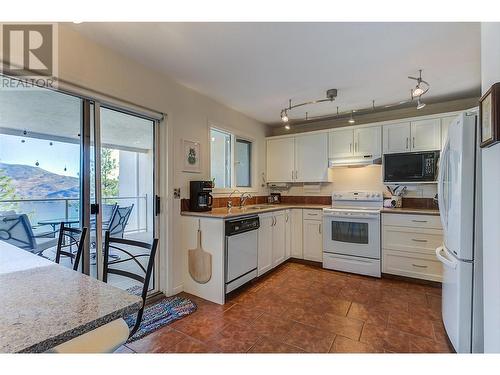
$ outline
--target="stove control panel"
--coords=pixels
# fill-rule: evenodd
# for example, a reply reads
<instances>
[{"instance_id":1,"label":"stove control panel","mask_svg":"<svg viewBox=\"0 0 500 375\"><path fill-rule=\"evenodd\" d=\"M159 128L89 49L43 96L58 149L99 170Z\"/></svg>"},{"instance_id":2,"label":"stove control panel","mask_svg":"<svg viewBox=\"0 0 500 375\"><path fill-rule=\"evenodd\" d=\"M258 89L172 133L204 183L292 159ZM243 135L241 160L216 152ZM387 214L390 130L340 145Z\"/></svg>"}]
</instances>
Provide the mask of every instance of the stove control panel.
<instances>
[{"instance_id":1,"label":"stove control panel","mask_svg":"<svg viewBox=\"0 0 500 375\"><path fill-rule=\"evenodd\" d=\"M370 201L377 202L383 200L383 194L380 192L353 191L352 191L348 192L336 192L332 193L332 201Z\"/></svg>"}]
</instances>

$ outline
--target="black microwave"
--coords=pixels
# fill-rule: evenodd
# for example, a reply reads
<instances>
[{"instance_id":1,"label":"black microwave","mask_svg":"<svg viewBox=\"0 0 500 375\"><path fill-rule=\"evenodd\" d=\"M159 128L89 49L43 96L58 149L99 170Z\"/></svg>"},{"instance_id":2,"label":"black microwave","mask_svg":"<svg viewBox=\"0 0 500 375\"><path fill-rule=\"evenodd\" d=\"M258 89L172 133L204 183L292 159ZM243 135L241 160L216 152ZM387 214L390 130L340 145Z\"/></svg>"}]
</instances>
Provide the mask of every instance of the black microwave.
<instances>
[{"instance_id":1,"label":"black microwave","mask_svg":"<svg viewBox=\"0 0 500 375\"><path fill-rule=\"evenodd\" d=\"M396 154L385 154L383 162L384 174L384 182L429 182L436 181L438 168L439 151L430 151L428 152L398 153Z\"/></svg>"}]
</instances>

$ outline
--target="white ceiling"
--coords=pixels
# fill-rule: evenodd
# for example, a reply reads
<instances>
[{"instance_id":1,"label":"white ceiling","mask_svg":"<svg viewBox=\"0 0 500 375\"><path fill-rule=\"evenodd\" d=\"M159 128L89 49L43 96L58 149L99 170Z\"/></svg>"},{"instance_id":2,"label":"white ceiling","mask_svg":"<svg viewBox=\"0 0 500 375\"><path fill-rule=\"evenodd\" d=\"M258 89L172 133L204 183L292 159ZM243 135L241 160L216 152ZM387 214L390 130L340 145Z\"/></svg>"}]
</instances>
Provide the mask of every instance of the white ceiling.
<instances>
[{"instance_id":1,"label":"white ceiling","mask_svg":"<svg viewBox=\"0 0 500 375\"><path fill-rule=\"evenodd\" d=\"M21 136L25 129L28 136L34 136L54 140L79 142L79 138L81 119L81 99L68 95L49 90L35 89L21 89L17 90L0 90L0 134L5 131L9 134ZM101 107L101 141L103 145L133 149L145 151L153 148L153 131L152 122L144 119Z\"/></svg>"},{"instance_id":2,"label":"white ceiling","mask_svg":"<svg viewBox=\"0 0 500 375\"><path fill-rule=\"evenodd\" d=\"M288 99L298 102L324 97L327 89L336 87L339 91L336 103L307 108L309 115L332 113L338 104L340 111L371 106L373 98L378 106L409 98L409 90L415 85L406 76L416 74L421 67L425 78L432 86L426 97L428 101L477 95L480 87L480 23L84 23L73 26L82 34L147 66L167 74L179 82L265 123L279 122L280 109L288 105ZM305 112L294 112L300 116Z\"/></svg>"}]
</instances>

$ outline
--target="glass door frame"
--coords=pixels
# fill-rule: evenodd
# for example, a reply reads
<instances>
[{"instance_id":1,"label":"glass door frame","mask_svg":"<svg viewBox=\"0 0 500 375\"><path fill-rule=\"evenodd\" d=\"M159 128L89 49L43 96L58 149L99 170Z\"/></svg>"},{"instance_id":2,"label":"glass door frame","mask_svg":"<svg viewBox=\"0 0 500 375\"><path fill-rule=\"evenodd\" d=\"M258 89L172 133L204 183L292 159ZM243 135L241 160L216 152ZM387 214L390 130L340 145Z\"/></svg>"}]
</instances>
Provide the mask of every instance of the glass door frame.
<instances>
[{"instance_id":1,"label":"glass door frame","mask_svg":"<svg viewBox=\"0 0 500 375\"><path fill-rule=\"evenodd\" d=\"M151 212L148 211L148 215L153 215L152 223L153 227L152 234L153 238L159 238L159 206L158 208L159 177L157 172L159 169L159 128L160 120L149 117L112 105L106 104L102 104L98 101L92 101L94 110L93 117L93 139L89 138L94 147L94 169L95 177L94 181L90 181L90 143L89 146L89 164L87 176L89 193L91 183L95 183L95 201L99 208L95 214L96 247L97 279L102 281L103 271L103 253L102 230L102 207L101 162L101 108L119 112L151 121L153 142L152 190L153 206ZM159 263L160 257L160 250L156 255L154 270L154 288L150 291L150 295L156 294L160 291L159 287L160 269ZM84 220L88 219L90 225L91 209L90 194L87 201L82 202L87 208L87 214ZM84 247L88 257L90 260L90 243ZM88 125L90 130L90 120ZM88 261L86 264L91 265Z\"/></svg>"}]
</instances>

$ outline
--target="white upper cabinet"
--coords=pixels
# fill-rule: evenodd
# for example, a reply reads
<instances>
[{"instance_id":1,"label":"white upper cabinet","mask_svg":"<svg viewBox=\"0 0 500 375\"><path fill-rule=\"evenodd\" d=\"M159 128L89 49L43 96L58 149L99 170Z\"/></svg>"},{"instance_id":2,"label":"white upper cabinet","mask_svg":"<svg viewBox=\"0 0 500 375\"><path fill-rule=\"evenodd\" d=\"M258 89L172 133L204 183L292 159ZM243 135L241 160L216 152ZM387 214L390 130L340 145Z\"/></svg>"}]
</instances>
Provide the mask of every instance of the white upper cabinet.
<instances>
[{"instance_id":1,"label":"white upper cabinet","mask_svg":"<svg viewBox=\"0 0 500 375\"><path fill-rule=\"evenodd\" d=\"M314 134L295 136L295 182L320 182L328 180L328 138L326 133L318 133Z\"/></svg>"},{"instance_id":2,"label":"white upper cabinet","mask_svg":"<svg viewBox=\"0 0 500 375\"><path fill-rule=\"evenodd\" d=\"M354 130L354 156L364 156L377 157L381 155L381 126L370 127L358 128Z\"/></svg>"},{"instance_id":3,"label":"white upper cabinet","mask_svg":"<svg viewBox=\"0 0 500 375\"><path fill-rule=\"evenodd\" d=\"M329 134L329 158L333 160L354 157L361 157L371 155L373 158L381 155L381 126L374 126L369 127L354 128L352 127L332 130Z\"/></svg>"},{"instance_id":4,"label":"white upper cabinet","mask_svg":"<svg viewBox=\"0 0 500 375\"><path fill-rule=\"evenodd\" d=\"M441 120L438 118L419 120L410 122L393 124L383 126L383 148L384 154L393 153L439 150L441 146Z\"/></svg>"},{"instance_id":5,"label":"white upper cabinet","mask_svg":"<svg viewBox=\"0 0 500 375\"><path fill-rule=\"evenodd\" d=\"M294 137L279 138L267 140L267 182L323 182L328 181L328 137L327 133L316 133L312 134L298 135Z\"/></svg>"},{"instance_id":6,"label":"white upper cabinet","mask_svg":"<svg viewBox=\"0 0 500 375\"><path fill-rule=\"evenodd\" d=\"M268 139L267 142L267 182L291 182L295 175L294 155L295 145L295 140L292 136L288 138Z\"/></svg>"},{"instance_id":7,"label":"white upper cabinet","mask_svg":"<svg viewBox=\"0 0 500 375\"><path fill-rule=\"evenodd\" d=\"M441 147L441 123L439 118L415 121L411 121L411 151L422 151L439 150Z\"/></svg>"},{"instance_id":8,"label":"white upper cabinet","mask_svg":"<svg viewBox=\"0 0 500 375\"><path fill-rule=\"evenodd\" d=\"M329 158L332 159L342 158L349 157L353 155L353 145L354 141L353 136L353 129L340 129L329 132Z\"/></svg>"},{"instance_id":9,"label":"white upper cabinet","mask_svg":"<svg viewBox=\"0 0 500 375\"><path fill-rule=\"evenodd\" d=\"M383 150L384 154L389 153L394 153L409 152L411 147L410 142L410 123L399 123L397 124L383 125Z\"/></svg>"}]
</instances>

